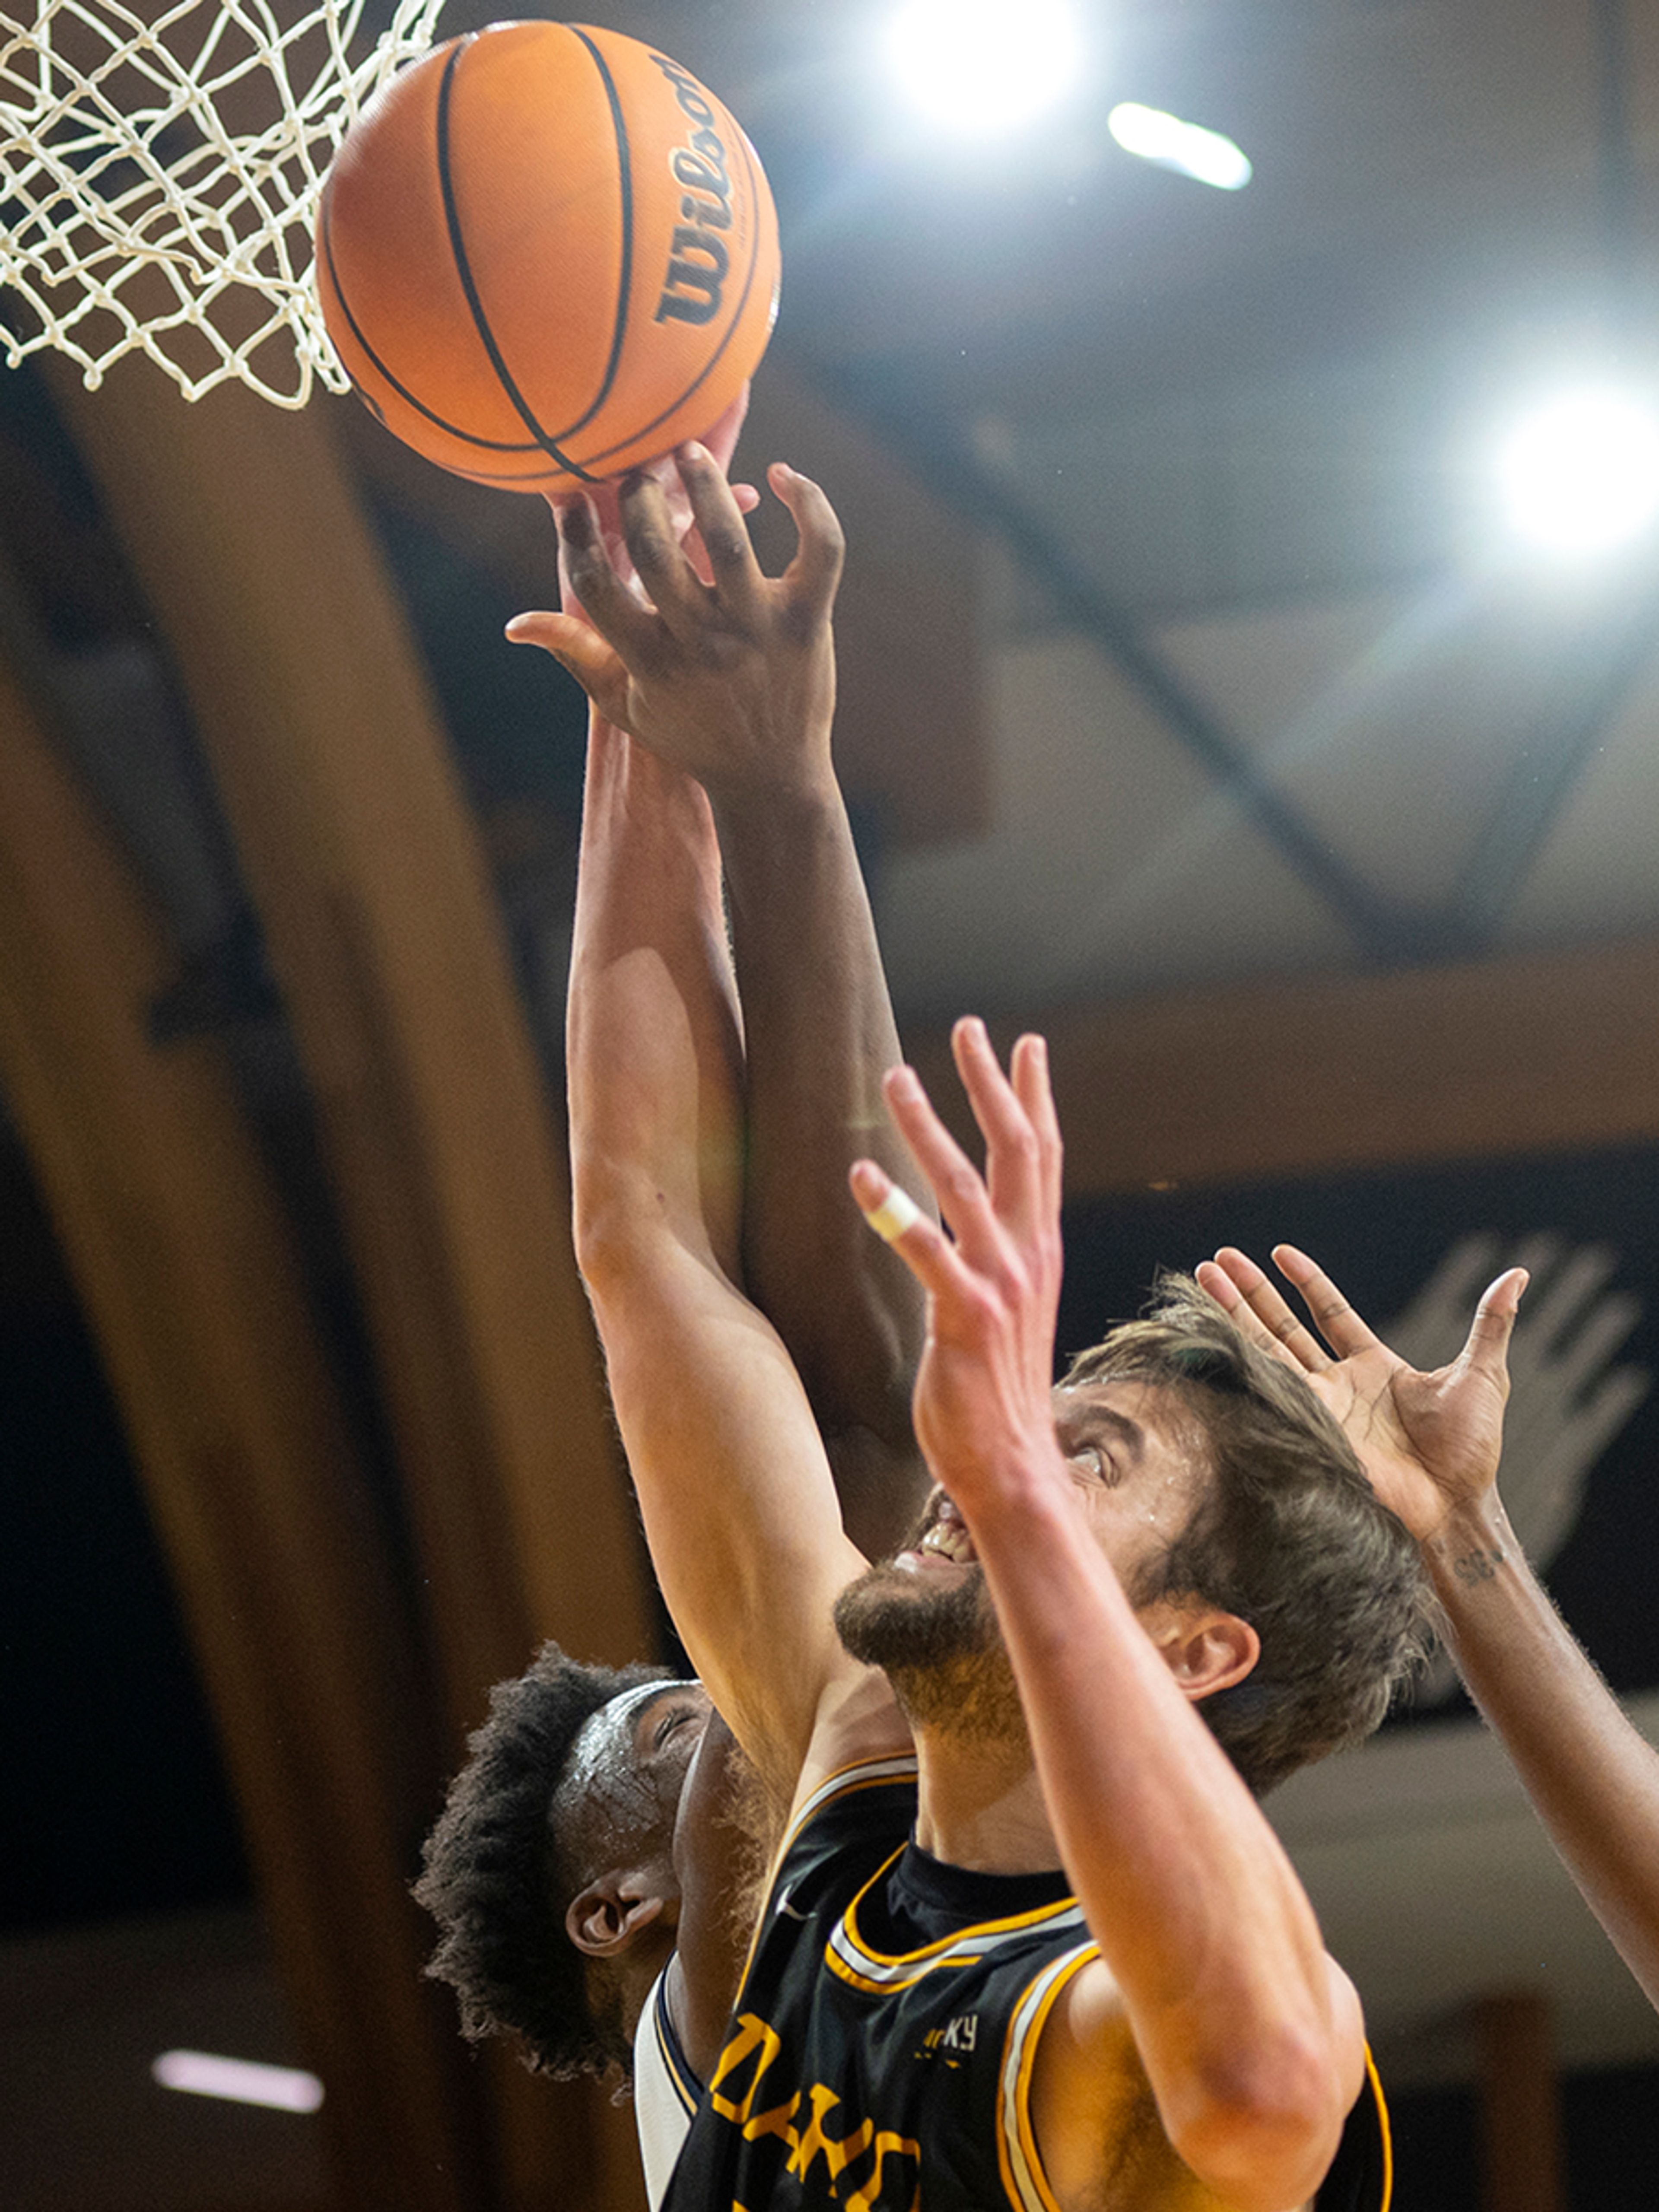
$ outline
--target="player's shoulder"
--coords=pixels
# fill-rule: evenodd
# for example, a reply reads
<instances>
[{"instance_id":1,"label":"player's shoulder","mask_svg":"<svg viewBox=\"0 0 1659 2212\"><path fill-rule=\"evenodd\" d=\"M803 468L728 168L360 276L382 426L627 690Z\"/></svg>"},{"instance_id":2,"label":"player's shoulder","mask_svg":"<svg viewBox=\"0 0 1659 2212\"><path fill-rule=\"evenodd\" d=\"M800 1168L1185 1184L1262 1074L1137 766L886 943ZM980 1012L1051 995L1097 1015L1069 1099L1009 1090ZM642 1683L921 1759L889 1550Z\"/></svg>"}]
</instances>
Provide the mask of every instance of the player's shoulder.
<instances>
[{"instance_id":1,"label":"player's shoulder","mask_svg":"<svg viewBox=\"0 0 1659 2212\"><path fill-rule=\"evenodd\" d=\"M1063 2209L1092 2207L1098 2202L1100 2144L1112 2144L1118 2201L1154 2212L1224 2212L1224 2201L1200 2181L1171 2146L1136 2045L1121 1989L1094 1944L1086 1942L1048 1963L1028 1987L1011 2023L1003 2099L1043 2172L1046 2200ZM1361 2030L1352 2096L1326 2178L1303 2212L1389 2212L1393 2190L1387 2109Z\"/></svg>"},{"instance_id":2,"label":"player's shoulder","mask_svg":"<svg viewBox=\"0 0 1659 2212\"><path fill-rule=\"evenodd\" d=\"M876 1789L914 1784L916 1766L912 1737L884 1675L873 1668L858 1668L832 1683L821 1701L811 1739L792 1795L786 1829L786 1842L820 1819L828 1808Z\"/></svg>"}]
</instances>

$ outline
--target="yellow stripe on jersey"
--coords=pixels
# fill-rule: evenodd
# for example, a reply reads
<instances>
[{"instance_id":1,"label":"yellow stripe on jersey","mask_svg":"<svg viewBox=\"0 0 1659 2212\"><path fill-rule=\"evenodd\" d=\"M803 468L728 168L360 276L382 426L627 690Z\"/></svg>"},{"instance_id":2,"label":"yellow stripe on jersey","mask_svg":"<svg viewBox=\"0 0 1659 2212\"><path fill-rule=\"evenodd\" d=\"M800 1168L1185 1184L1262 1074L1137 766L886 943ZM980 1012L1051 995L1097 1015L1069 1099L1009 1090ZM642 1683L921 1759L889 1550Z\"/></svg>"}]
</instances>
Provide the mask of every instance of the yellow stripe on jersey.
<instances>
[{"instance_id":1,"label":"yellow stripe on jersey","mask_svg":"<svg viewBox=\"0 0 1659 2212\"><path fill-rule=\"evenodd\" d=\"M1367 2083L1375 2100L1380 2132L1383 2167L1382 2200L1377 2212L1390 2212L1393 2198L1394 2166L1389 2116L1380 2080L1369 2045L1364 2048Z\"/></svg>"},{"instance_id":2,"label":"yellow stripe on jersey","mask_svg":"<svg viewBox=\"0 0 1659 2212\"><path fill-rule=\"evenodd\" d=\"M1082 1925L1082 1911L1074 1896L1068 1895L1024 1912L975 1923L910 1953L890 1954L878 1951L866 1940L857 1924L857 1910L867 1893L880 1881L900 1854L896 1851L850 1902L842 1921L850 1947L868 1966L877 1968L918 1966L942 1956L966 1942L973 1942L980 1953L995 1947L994 1939L1050 1923L1059 1927L1072 1919Z\"/></svg>"},{"instance_id":3,"label":"yellow stripe on jersey","mask_svg":"<svg viewBox=\"0 0 1659 2212\"><path fill-rule=\"evenodd\" d=\"M934 1971L969 1966L1036 1927L1059 1930L1085 1925L1081 1907L1069 1896L1022 1913L970 1925L908 1954L890 1954L875 1950L863 1937L855 1918L860 1903L886 1875L903 1851L901 1845L860 1890L830 1933L824 1951L825 1964L841 1980L868 1994L890 1994L912 1987Z\"/></svg>"}]
</instances>

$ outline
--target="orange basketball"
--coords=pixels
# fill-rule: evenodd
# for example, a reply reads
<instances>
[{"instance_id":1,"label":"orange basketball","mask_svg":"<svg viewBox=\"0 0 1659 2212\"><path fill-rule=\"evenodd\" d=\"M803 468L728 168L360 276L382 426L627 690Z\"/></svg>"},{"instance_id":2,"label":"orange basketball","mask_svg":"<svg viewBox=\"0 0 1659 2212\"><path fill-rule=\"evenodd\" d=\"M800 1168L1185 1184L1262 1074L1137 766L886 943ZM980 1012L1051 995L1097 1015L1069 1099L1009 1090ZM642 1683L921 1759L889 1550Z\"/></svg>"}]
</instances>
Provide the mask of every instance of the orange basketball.
<instances>
[{"instance_id":1,"label":"orange basketball","mask_svg":"<svg viewBox=\"0 0 1659 2212\"><path fill-rule=\"evenodd\" d=\"M317 276L327 330L359 393L395 435L440 465L485 484L543 492L618 475L710 428L763 356L775 313L781 260L774 204L757 155L729 112L693 76L650 46L605 29L535 21L501 24L447 43L398 76L367 109L339 148L324 185L317 228Z\"/></svg>"}]
</instances>

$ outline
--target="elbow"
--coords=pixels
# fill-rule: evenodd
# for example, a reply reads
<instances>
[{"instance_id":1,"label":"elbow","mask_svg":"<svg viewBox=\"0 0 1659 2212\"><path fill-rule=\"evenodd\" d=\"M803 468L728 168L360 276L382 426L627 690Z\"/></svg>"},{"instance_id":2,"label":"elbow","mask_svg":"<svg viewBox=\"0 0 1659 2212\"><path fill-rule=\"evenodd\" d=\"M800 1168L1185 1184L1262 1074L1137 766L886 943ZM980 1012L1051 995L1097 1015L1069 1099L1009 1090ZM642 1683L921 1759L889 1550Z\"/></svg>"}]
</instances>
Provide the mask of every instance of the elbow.
<instances>
[{"instance_id":1,"label":"elbow","mask_svg":"<svg viewBox=\"0 0 1659 2212\"><path fill-rule=\"evenodd\" d=\"M646 1224L661 1217L660 1195L596 1152L572 1149L572 1236L576 1266L591 1297L599 1304L635 1279L642 1264Z\"/></svg>"},{"instance_id":2,"label":"elbow","mask_svg":"<svg viewBox=\"0 0 1659 2212\"><path fill-rule=\"evenodd\" d=\"M1199 2074L1182 2111L1166 2117L1175 2150L1202 2180L1240 2212L1290 2212L1311 2200L1334 2157L1352 2099L1328 2038L1287 2030L1236 2049Z\"/></svg>"}]
</instances>

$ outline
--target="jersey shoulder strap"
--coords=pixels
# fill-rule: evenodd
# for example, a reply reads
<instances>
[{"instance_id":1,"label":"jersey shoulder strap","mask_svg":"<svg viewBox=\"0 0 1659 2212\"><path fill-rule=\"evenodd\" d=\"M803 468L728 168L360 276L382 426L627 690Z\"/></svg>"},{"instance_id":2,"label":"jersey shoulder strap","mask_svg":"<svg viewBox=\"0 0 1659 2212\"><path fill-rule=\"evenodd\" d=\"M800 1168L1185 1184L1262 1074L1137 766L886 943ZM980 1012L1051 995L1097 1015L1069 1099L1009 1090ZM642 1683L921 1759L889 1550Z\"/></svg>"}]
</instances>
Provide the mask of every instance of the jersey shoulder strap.
<instances>
[{"instance_id":1,"label":"jersey shoulder strap","mask_svg":"<svg viewBox=\"0 0 1659 2212\"><path fill-rule=\"evenodd\" d=\"M667 1967L652 1985L635 2027L633 2091L635 2122L651 2212L659 2206L703 2088L686 2061L671 2016L667 1999Z\"/></svg>"}]
</instances>

